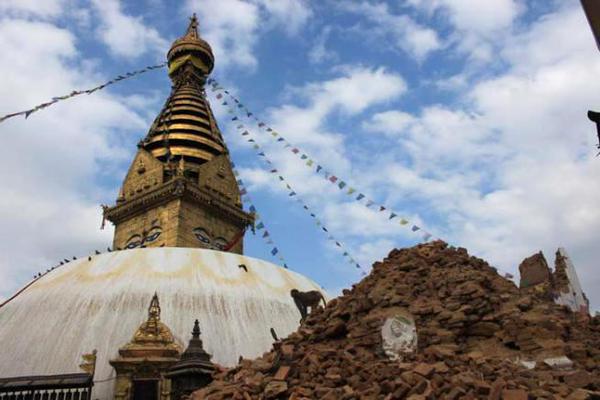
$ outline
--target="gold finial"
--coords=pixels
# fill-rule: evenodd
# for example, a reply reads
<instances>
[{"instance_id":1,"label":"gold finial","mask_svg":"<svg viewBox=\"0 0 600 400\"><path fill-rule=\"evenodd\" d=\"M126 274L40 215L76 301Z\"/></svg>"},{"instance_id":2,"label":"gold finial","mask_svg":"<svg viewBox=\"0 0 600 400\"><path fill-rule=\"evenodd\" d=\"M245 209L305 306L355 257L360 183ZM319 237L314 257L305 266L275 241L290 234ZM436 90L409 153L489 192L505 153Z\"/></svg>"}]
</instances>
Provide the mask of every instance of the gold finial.
<instances>
[{"instance_id":1,"label":"gold finial","mask_svg":"<svg viewBox=\"0 0 600 400\"><path fill-rule=\"evenodd\" d=\"M153 322L160 322L160 314L161 310L160 308L159 299L157 293L155 292L151 301L148 311L148 322L152 321Z\"/></svg>"},{"instance_id":2,"label":"gold finial","mask_svg":"<svg viewBox=\"0 0 600 400\"><path fill-rule=\"evenodd\" d=\"M199 37L198 28L199 25L196 13L193 13L192 17L190 17L190 22L185 35L187 37L192 37L197 38Z\"/></svg>"}]
</instances>

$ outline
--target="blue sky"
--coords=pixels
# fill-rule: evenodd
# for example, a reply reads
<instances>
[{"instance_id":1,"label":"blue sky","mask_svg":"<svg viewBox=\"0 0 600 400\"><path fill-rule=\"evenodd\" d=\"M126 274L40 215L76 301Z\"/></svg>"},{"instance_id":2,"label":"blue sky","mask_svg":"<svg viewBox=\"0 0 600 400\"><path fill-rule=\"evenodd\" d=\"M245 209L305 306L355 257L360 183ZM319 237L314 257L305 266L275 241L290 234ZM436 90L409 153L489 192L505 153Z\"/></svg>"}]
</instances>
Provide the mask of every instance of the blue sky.
<instances>
[{"instance_id":1,"label":"blue sky","mask_svg":"<svg viewBox=\"0 0 600 400\"><path fill-rule=\"evenodd\" d=\"M272 127L350 185L453 244L463 246L505 272L516 273L521 259L542 249L552 265L556 248L563 245L572 257L594 309L600 305L596 238L600 236L599 186L594 127L585 119L586 110L599 104L599 55L578 1L459 0L337 1L265 0L190 0L174 3L163 0L118 1L114 0L0 0L0 72L4 78L0 93L0 113L28 108L54 96L93 86L124 72L164 61L170 43L184 31L192 11L199 15L201 33L213 47L217 59L213 76ZM56 264L61 258L84 255L110 245L112 229L100 230L100 203L112 204L137 146L168 94L169 82L165 70L157 70L32 115L28 120L14 119L0 125L6 153L0 162L0 180L4 192L0 202L0 216L5 234L0 249L0 298L9 296L35 273ZM209 93L222 130L258 210L291 268L312 278L335 294L361 277L298 204L290 198L229 121L227 110ZM335 237L366 268L394 248L417 244L421 236L356 202L317 175L257 129L253 134L285 177ZM246 236L247 254L275 262L259 237Z\"/></svg>"}]
</instances>

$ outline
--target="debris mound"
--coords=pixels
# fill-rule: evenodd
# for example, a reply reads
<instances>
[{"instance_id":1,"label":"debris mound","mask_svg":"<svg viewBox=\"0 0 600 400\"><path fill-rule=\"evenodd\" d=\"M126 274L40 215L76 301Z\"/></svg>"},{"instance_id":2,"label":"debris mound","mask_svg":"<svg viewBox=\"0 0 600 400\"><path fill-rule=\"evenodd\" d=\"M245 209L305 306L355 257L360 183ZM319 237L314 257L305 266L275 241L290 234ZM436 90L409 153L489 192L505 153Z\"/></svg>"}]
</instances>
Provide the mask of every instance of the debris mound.
<instances>
[{"instance_id":1,"label":"debris mound","mask_svg":"<svg viewBox=\"0 0 600 400\"><path fill-rule=\"evenodd\" d=\"M450 247L441 240L405 249L393 250L385 260L374 264L371 274L322 308L311 313L296 332L274 344L273 350L254 360L242 360L238 366L218 373L210 385L192 394L191 399L215 400L224 399L386 399L501 399L505 400L546 399L600 399L600 321L556 304L543 293L521 290L481 259L470 256L465 249ZM382 329L386 321L399 316L417 327L414 346L393 354L393 347L385 346Z\"/></svg>"}]
</instances>

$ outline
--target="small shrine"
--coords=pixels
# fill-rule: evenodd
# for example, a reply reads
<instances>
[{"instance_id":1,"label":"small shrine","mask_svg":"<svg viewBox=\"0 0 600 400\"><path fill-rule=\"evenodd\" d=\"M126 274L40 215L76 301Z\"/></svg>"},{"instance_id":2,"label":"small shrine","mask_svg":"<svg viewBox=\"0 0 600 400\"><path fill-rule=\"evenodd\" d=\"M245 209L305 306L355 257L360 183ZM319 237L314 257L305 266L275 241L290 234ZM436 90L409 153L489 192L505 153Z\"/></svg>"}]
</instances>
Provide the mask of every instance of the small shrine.
<instances>
[{"instance_id":1,"label":"small shrine","mask_svg":"<svg viewBox=\"0 0 600 400\"><path fill-rule=\"evenodd\" d=\"M120 400L154 399L170 400L171 384L170 380L165 376L166 372L179 360L182 348L175 340L173 335L168 327L160 321L160 307L158 295L155 293L151 301L148 311L148 318L146 322L142 323L135 333L131 341L119 349L119 356L115 359L109 361L116 372L115 393L113 398Z\"/></svg>"},{"instance_id":2,"label":"small shrine","mask_svg":"<svg viewBox=\"0 0 600 400\"><path fill-rule=\"evenodd\" d=\"M200 338L200 330L198 321L196 318L192 333L192 337L187 348L181 356L180 361L173 365L165 376L171 379L172 383L172 400L178 400L194 391L206 386L213 380L211 375L215 372L216 367L211 361L211 355L206 352L203 348L203 344Z\"/></svg>"}]
</instances>

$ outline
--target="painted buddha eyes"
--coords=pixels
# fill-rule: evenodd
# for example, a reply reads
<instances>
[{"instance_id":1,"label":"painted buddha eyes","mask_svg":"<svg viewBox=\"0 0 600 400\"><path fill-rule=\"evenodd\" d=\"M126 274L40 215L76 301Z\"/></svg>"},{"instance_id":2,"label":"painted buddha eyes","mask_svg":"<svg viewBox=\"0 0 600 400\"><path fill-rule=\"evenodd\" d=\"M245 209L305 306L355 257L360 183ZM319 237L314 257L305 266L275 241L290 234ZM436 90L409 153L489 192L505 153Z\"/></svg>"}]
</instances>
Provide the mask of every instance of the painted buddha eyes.
<instances>
[{"instance_id":1,"label":"painted buddha eyes","mask_svg":"<svg viewBox=\"0 0 600 400\"><path fill-rule=\"evenodd\" d=\"M223 250L227 247L227 240L221 237L219 237L212 239L209 233L205 229L201 228L196 228L192 230L194 234L199 241L205 244L208 248L212 249Z\"/></svg>"},{"instance_id":2,"label":"painted buddha eyes","mask_svg":"<svg viewBox=\"0 0 600 400\"><path fill-rule=\"evenodd\" d=\"M145 238L145 242L152 242L156 240L161 234L162 232L161 228L157 227L153 227L148 233Z\"/></svg>"},{"instance_id":3,"label":"painted buddha eyes","mask_svg":"<svg viewBox=\"0 0 600 400\"><path fill-rule=\"evenodd\" d=\"M194 228L193 232L197 239L203 243L209 245L211 241L210 236L207 231L202 228Z\"/></svg>"},{"instance_id":4,"label":"painted buddha eyes","mask_svg":"<svg viewBox=\"0 0 600 400\"><path fill-rule=\"evenodd\" d=\"M224 250L227 245L227 243L225 239L220 237L214 240L214 248L218 249L219 250Z\"/></svg>"},{"instance_id":5,"label":"painted buddha eyes","mask_svg":"<svg viewBox=\"0 0 600 400\"><path fill-rule=\"evenodd\" d=\"M124 247L127 249L132 249L138 247L142 244L142 238L141 236L136 234L131 237L130 238L128 241L126 246Z\"/></svg>"},{"instance_id":6,"label":"painted buddha eyes","mask_svg":"<svg viewBox=\"0 0 600 400\"><path fill-rule=\"evenodd\" d=\"M146 243L151 243L158 239L162 232L162 229L159 227L152 227L145 237L138 234L131 236L127 242L126 249L131 249L139 247Z\"/></svg>"}]
</instances>

